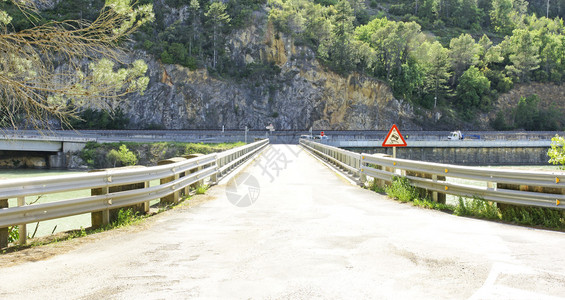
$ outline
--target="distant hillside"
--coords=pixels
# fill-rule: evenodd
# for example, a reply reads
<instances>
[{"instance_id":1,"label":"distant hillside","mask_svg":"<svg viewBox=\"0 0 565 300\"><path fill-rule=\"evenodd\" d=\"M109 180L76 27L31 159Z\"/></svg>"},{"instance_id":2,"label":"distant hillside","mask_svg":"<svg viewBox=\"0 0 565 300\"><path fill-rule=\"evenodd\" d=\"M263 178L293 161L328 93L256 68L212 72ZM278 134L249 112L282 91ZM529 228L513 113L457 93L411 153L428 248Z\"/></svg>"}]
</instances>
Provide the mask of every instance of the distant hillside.
<instances>
[{"instance_id":1,"label":"distant hillside","mask_svg":"<svg viewBox=\"0 0 565 300\"><path fill-rule=\"evenodd\" d=\"M410 129L447 129L452 128L553 130L564 129L563 112L555 107L563 107L563 94L548 92L565 81L565 39L562 18L565 13L565 1L483 0L402 0L395 1L363 0L233 0L216 2L204 0L140 0L139 4L154 3L156 22L139 30L124 47L130 49L130 58L143 58L149 65L150 84L145 95L133 94L121 108L120 123L132 128L214 128L219 127L260 129L271 122L279 129L387 129L391 123L399 123ZM93 18L104 2L100 0L53 0L43 4L42 16L49 19ZM14 11L14 26L21 29L31 25ZM525 109L535 115L525 120L519 111ZM96 120L86 120L86 124L96 127ZM3 9L9 10L9 4L2 2ZM505 112L502 121L497 111ZM533 123L531 119L548 121Z\"/></svg>"}]
</instances>

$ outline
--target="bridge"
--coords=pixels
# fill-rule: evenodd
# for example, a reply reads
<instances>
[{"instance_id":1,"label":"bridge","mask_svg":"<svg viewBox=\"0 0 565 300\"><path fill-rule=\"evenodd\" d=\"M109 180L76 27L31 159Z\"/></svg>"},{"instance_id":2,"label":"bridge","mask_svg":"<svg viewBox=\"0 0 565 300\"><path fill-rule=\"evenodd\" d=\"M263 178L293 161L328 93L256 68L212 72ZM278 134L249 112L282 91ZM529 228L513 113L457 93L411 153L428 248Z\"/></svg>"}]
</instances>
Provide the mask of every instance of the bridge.
<instances>
[{"instance_id":1,"label":"bridge","mask_svg":"<svg viewBox=\"0 0 565 300\"><path fill-rule=\"evenodd\" d=\"M561 253L565 243L565 233L525 228L454 216L440 212L420 209L393 201L384 196L359 187L353 166L361 164L337 149L322 161L320 153L298 145L270 145L246 164L211 188L203 203L194 207L186 206L160 214L132 230L106 232L63 254L35 262L32 251L19 256L15 253L0 255L0 272L5 275L0 282L0 297L7 299L49 298L54 296L62 298L219 298L262 298L417 299L562 299L565 295L565 259ZM409 167L400 159L393 167ZM325 160L333 162L347 173L329 164ZM122 180L116 175L113 182Z\"/></svg>"},{"instance_id":2,"label":"bridge","mask_svg":"<svg viewBox=\"0 0 565 300\"><path fill-rule=\"evenodd\" d=\"M219 143L223 142L252 141L256 139L268 138L271 144L297 144L301 135L311 135L311 131L287 131L247 130L241 130L83 130L79 131L65 130L39 132L31 130L17 131L5 131L0 134L0 159L2 151L14 154L15 151L39 152L46 160L45 164L53 168L66 168L65 153L81 150L87 142L94 141L101 143L108 142L150 142L163 141ZM465 165L545 165L548 160L547 151L556 132L469 132L482 138L478 140L447 141L448 132L438 131L425 132L421 131L408 131L404 134L409 146L398 150L399 158ZM326 144L359 152L390 154L391 149L380 147L386 135L387 131L324 131L331 139L322 141Z\"/></svg>"},{"instance_id":3,"label":"bridge","mask_svg":"<svg viewBox=\"0 0 565 300\"><path fill-rule=\"evenodd\" d=\"M71 152L81 150L87 142L96 141L98 140L95 138L74 137L56 136L50 136L37 134L31 135L23 135L5 134L0 136L0 151L24 151L47 152Z\"/></svg>"},{"instance_id":4,"label":"bridge","mask_svg":"<svg viewBox=\"0 0 565 300\"><path fill-rule=\"evenodd\" d=\"M38 166L32 167L47 167L55 169L66 169L67 165L65 153L74 152L82 150L88 142L96 141L96 138L91 138L76 136L45 135L35 131L21 132L16 133L5 131L0 133L0 159L6 159L20 158L24 156L32 156L41 158Z\"/></svg>"}]
</instances>

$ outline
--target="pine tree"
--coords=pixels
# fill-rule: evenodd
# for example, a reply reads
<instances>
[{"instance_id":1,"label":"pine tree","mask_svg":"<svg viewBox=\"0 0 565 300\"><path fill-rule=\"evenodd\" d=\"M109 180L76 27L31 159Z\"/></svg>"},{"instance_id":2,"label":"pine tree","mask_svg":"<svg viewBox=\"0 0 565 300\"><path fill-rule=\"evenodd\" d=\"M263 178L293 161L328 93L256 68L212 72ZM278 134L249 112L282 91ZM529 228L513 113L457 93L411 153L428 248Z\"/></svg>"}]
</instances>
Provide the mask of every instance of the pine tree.
<instances>
[{"instance_id":1,"label":"pine tree","mask_svg":"<svg viewBox=\"0 0 565 300\"><path fill-rule=\"evenodd\" d=\"M205 14L208 19L208 24L211 28L212 32L212 45L213 51L212 68L216 69L217 65L218 49L220 45L220 36L222 28L230 22L230 18L226 12L226 5L221 2L213 2L210 6L208 10Z\"/></svg>"}]
</instances>

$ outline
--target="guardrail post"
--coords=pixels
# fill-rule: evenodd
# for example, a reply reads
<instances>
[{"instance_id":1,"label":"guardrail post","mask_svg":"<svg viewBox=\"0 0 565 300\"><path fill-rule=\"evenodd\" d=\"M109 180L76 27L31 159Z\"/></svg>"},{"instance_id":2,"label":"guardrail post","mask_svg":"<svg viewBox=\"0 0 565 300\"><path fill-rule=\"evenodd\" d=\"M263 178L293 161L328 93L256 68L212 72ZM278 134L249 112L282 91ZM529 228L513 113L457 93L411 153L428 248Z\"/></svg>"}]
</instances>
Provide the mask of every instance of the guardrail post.
<instances>
[{"instance_id":1,"label":"guardrail post","mask_svg":"<svg viewBox=\"0 0 565 300\"><path fill-rule=\"evenodd\" d=\"M494 182L487 182L487 188L494 189L496 189L496 183Z\"/></svg>"},{"instance_id":2,"label":"guardrail post","mask_svg":"<svg viewBox=\"0 0 565 300\"><path fill-rule=\"evenodd\" d=\"M497 183L497 187L501 189L516 190L522 191L526 191L528 190L528 186L522 185L513 184L501 183ZM497 207L502 211L514 206L509 204L501 203L497 202Z\"/></svg>"},{"instance_id":3,"label":"guardrail post","mask_svg":"<svg viewBox=\"0 0 565 300\"><path fill-rule=\"evenodd\" d=\"M438 202L438 193L437 191L433 191L432 194L432 201L437 202ZM435 183L438 181L438 177L437 174L433 174L432 177L433 182Z\"/></svg>"},{"instance_id":4,"label":"guardrail post","mask_svg":"<svg viewBox=\"0 0 565 300\"><path fill-rule=\"evenodd\" d=\"M367 180L367 177L363 169L365 165L363 162L364 156L361 156L361 159L354 159L356 160L355 165L356 169L359 170L359 180L364 187Z\"/></svg>"},{"instance_id":5,"label":"guardrail post","mask_svg":"<svg viewBox=\"0 0 565 300\"><path fill-rule=\"evenodd\" d=\"M110 212L109 208L99 212L95 212L91 213L91 223L93 228L99 228L110 224ZM110 192L108 187L103 187L101 188L91 189L91 194L92 196L99 195L106 195Z\"/></svg>"},{"instance_id":6,"label":"guardrail post","mask_svg":"<svg viewBox=\"0 0 565 300\"><path fill-rule=\"evenodd\" d=\"M8 235L9 237L8 227L4 227L6 228L0 228L0 249L4 248L8 246ZM0 209L4 208L8 208L8 199L0 199Z\"/></svg>"},{"instance_id":7,"label":"guardrail post","mask_svg":"<svg viewBox=\"0 0 565 300\"><path fill-rule=\"evenodd\" d=\"M210 179L213 184L217 184L218 182L218 168L218 162L217 153L214 157L214 163L213 163L215 167L215 172L211 177Z\"/></svg>"},{"instance_id":8,"label":"guardrail post","mask_svg":"<svg viewBox=\"0 0 565 300\"><path fill-rule=\"evenodd\" d=\"M160 201L161 203L170 204L175 204L179 203L180 195L179 191L175 191L170 194L166 196L161 198ZM175 157L168 159L159 161L156 165L163 165L175 163L180 162L186 160L185 158L181 157ZM161 185L176 180L180 178L180 174L175 172L176 173L172 176L160 179L160 183Z\"/></svg>"},{"instance_id":9,"label":"guardrail post","mask_svg":"<svg viewBox=\"0 0 565 300\"><path fill-rule=\"evenodd\" d=\"M188 192L190 188L196 189L197 187L202 185L204 184L204 180L202 179L186 187L185 192L187 196L188 194ZM183 155L183 158L187 159L191 159L200 157L204 154L196 153L195 154ZM200 166L187 172L189 173L187 174L191 174L199 171L203 169L203 166Z\"/></svg>"},{"instance_id":10,"label":"guardrail post","mask_svg":"<svg viewBox=\"0 0 565 300\"><path fill-rule=\"evenodd\" d=\"M427 190L428 189L420 188L416 188L416 189L422 197L431 197L434 202L436 202L445 204L446 200L446 194ZM432 174L420 172L412 171L405 171L408 176L420 177L421 178L431 179L435 182L440 181L445 181L447 177L440 175Z\"/></svg>"},{"instance_id":11,"label":"guardrail post","mask_svg":"<svg viewBox=\"0 0 565 300\"><path fill-rule=\"evenodd\" d=\"M396 169L392 167L386 167L382 165L374 165L374 168L388 172L393 173L390 180L379 179L375 179L373 180L377 180L377 186L383 188L388 184L392 184L392 176L396 176ZM383 157L392 157L391 155L383 154L373 154L374 156ZM363 159L368 154L363 154Z\"/></svg>"},{"instance_id":12,"label":"guardrail post","mask_svg":"<svg viewBox=\"0 0 565 300\"><path fill-rule=\"evenodd\" d=\"M19 239L19 244L21 245L25 245L27 240L27 230L26 225L28 224L20 224L18 225ZM18 206L25 206L25 197L19 197L18 196L17 201Z\"/></svg>"},{"instance_id":13,"label":"guardrail post","mask_svg":"<svg viewBox=\"0 0 565 300\"><path fill-rule=\"evenodd\" d=\"M225 157L223 157L217 160L217 162L218 173L217 174L217 179L222 178L223 176L223 172L220 171L225 164Z\"/></svg>"},{"instance_id":14,"label":"guardrail post","mask_svg":"<svg viewBox=\"0 0 565 300\"><path fill-rule=\"evenodd\" d=\"M112 199L107 200L107 209L100 211L91 213L91 222L93 228L99 228L110 224L118 219L118 215L120 208L112 208ZM136 189L141 189L149 186L149 182L140 182L131 184L112 186L106 186L104 187L91 189L91 196L100 195L107 195L113 193ZM149 211L149 201L121 208L126 209L132 209L134 213L140 213L144 214ZM139 168L147 168L144 166L131 166L127 167L113 168L112 170ZM112 176L110 174L107 179L108 184L111 184L112 180ZM103 169L101 170L93 170L89 172L97 172L108 171Z\"/></svg>"},{"instance_id":15,"label":"guardrail post","mask_svg":"<svg viewBox=\"0 0 565 300\"><path fill-rule=\"evenodd\" d=\"M150 210L150 201L147 201L143 203L143 209L145 214L147 214ZM145 181L144 184L144 189L148 188L150 187L150 183L149 181Z\"/></svg>"}]
</instances>

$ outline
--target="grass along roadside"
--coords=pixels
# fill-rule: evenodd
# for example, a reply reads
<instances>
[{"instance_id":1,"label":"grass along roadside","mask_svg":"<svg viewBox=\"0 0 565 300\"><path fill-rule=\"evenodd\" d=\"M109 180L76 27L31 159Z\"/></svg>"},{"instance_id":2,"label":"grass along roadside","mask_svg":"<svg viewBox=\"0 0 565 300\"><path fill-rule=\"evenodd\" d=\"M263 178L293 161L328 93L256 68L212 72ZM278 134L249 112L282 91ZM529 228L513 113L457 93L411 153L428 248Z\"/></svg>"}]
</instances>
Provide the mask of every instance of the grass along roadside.
<instances>
[{"instance_id":1,"label":"grass along roadside","mask_svg":"<svg viewBox=\"0 0 565 300\"><path fill-rule=\"evenodd\" d=\"M452 212L455 210L455 206L431 201L430 199L421 197L415 188L411 186L409 180L404 177L394 177L394 178L391 184L384 187L379 187L375 180L370 183L369 188L377 193L386 194L390 197L403 203L410 203L415 206L448 212Z\"/></svg>"},{"instance_id":2,"label":"grass along roadside","mask_svg":"<svg viewBox=\"0 0 565 300\"><path fill-rule=\"evenodd\" d=\"M411 203L412 205L428 209L438 210L460 216L465 216L525 226L555 230L565 231L565 215L560 210L547 208L514 206L505 206L501 208L495 203L478 198L468 199L459 197L457 205L446 204L435 202L425 197L421 197L415 187L412 186L407 178L403 177L394 177L392 183L383 188L378 186L375 181L371 182L368 188L378 193L385 193L390 197L403 203Z\"/></svg>"}]
</instances>

